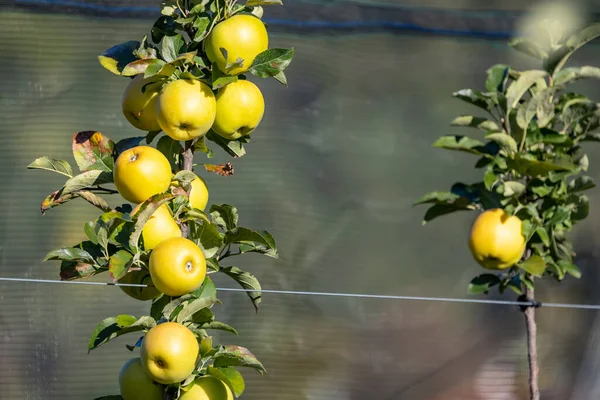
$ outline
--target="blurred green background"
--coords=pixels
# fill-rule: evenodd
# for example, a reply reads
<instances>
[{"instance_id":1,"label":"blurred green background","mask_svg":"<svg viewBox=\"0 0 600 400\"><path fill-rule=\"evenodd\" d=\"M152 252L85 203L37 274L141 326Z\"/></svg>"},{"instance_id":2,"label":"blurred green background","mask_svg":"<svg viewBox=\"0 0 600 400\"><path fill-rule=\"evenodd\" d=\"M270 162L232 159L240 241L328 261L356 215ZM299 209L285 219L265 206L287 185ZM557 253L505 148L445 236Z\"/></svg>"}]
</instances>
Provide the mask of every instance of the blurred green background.
<instances>
[{"instance_id":1,"label":"blurred green background","mask_svg":"<svg viewBox=\"0 0 600 400\"><path fill-rule=\"evenodd\" d=\"M287 72L289 89L272 80L258 80L266 101L266 114L243 158L233 160L216 147L216 162L232 161L236 170L232 178L203 173L210 190L210 202L236 204L244 226L272 231L279 244L280 261L253 255L239 258L237 266L255 273L265 289L274 289L454 297L465 297L469 280L482 271L470 257L466 243L474 213L460 213L420 226L425 208L412 208L413 201L430 190L447 190L454 181L472 182L480 178L472 157L430 147L438 136L461 130L448 125L455 116L478 111L451 97L452 92L464 88L482 89L488 66L506 62L517 68L536 67L532 61L510 50L504 40L473 36L419 34L413 30L327 30L273 23L270 47L294 47L296 56ZM246 345L264 364L269 374L262 377L250 370L243 372L248 384L244 400L315 400L320 399L375 400L509 400L525 398L527 373L524 321L517 307L265 294L258 314L243 293L222 292L215 310L219 319L236 327L241 337L216 333L219 342ZM149 12L104 15L101 8L47 7L50 2L0 2L0 183L0 277L58 279L58 263L41 261L49 249L79 242L83 237L83 224L97 216L96 209L79 199L40 215L40 201L64 183L60 176L24 168L42 154L72 161L71 138L76 131L97 130L115 140L141 134L128 124L120 110L120 98L128 81L104 71L95 57L114 44L143 37L155 19ZM124 346L136 341L136 335L122 336L87 355L88 335L101 319L121 313L144 316L150 305L127 298L117 287L0 282L0 399L89 399L118 392L117 378L120 367L132 355ZM522 19L541 11L540 2L453 0L308 1L288 0L287 11L265 10L265 18L278 12L290 19L320 21L320 12L350 21L396 15L428 26L458 24L463 31L473 24L506 32L528 25ZM541 308L539 315L542 399L547 400L586 400L600 398L600 319L595 311ZM584 279L542 283L537 293L540 301L600 304L598 257L599 190L591 191L591 214L572 234ZM600 3L592 1L562 2L572 14L559 13L575 23L590 22ZM600 65L598 45L592 43L571 59L573 64ZM590 174L597 178L600 148L590 145ZM599 94L597 82L577 87L592 96ZM156 7L156 1L130 1L129 5ZM218 287L232 286L229 280L216 276ZM503 9L525 13L492 14L487 11ZM486 11L486 15L470 15L468 10ZM440 7L436 12L411 6ZM119 199L108 198L111 205L121 204Z\"/></svg>"}]
</instances>

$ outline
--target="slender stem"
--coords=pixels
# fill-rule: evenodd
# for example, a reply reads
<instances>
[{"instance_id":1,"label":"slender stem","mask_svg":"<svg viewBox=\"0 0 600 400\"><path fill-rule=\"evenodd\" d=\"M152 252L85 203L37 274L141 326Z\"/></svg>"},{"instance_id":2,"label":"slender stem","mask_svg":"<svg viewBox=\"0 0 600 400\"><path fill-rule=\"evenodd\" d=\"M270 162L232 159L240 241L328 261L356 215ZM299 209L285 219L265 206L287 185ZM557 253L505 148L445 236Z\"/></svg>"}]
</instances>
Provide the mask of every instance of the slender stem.
<instances>
[{"instance_id":1,"label":"slender stem","mask_svg":"<svg viewBox=\"0 0 600 400\"><path fill-rule=\"evenodd\" d=\"M87 189L88 190L92 192L98 192L110 194L118 194L118 191L102 187L100 185L96 185L96 187Z\"/></svg>"},{"instance_id":2,"label":"slender stem","mask_svg":"<svg viewBox=\"0 0 600 400\"><path fill-rule=\"evenodd\" d=\"M193 171L194 146L193 141L187 141L183 155L183 170ZM183 237L188 237L189 233L189 228L187 224L182 224L181 228Z\"/></svg>"},{"instance_id":3,"label":"slender stem","mask_svg":"<svg viewBox=\"0 0 600 400\"><path fill-rule=\"evenodd\" d=\"M539 383L539 370L537 350L537 327L535 319L535 307L531 306L526 308L524 312L526 320L526 324L528 344L528 357L530 374L529 378L530 396L530 400L540 400ZM534 290L527 288L526 291L526 296L528 300L534 300Z\"/></svg>"}]
</instances>

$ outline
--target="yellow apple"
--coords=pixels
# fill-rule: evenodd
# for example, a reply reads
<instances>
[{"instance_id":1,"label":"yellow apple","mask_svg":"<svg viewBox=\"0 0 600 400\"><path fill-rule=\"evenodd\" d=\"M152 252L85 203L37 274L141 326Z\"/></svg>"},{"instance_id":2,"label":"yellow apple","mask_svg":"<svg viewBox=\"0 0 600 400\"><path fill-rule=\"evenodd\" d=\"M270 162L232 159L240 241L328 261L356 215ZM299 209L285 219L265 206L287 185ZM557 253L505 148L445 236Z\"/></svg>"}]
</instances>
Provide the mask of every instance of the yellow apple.
<instances>
[{"instance_id":1,"label":"yellow apple","mask_svg":"<svg viewBox=\"0 0 600 400\"><path fill-rule=\"evenodd\" d=\"M124 400L163 400L164 386L154 382L143 366L140 358L132 358L125 363L121 368L118 381L119 383L120 393Z\"/></svg>"},{"instance_id":2,"label":"yellow apple","mask_svg":"<svg viewBox=\"0 0 600 400\"><path fill-rule=\"evenodd\" d=\"M148 131L156 131L160 130L157 120L155 111L158 92L156 89L150 90L152 86L147 86L145 92L142 92L142 86L158 81L156 77L152 77L147 79L143 79L143 74L139 74L130 81L123 94L121 104L123 113L127 120L135 127L141 130Z\"/></svg>"},{"instance_id":3,"label":"yellow apple","mask_svg":"<svg viewBox=\"0 0 600 400\"><path fill-rule=\"evenodd\" d=\"M204 210L208 204L209 194L207 186L204 180L197 176L191 183L191 188L189 198L189 200L191 207L202 210Z\"/></svg>"},{"instance_id":4,"label":"yellow apple","mask_svg":"<svg viewBox=\"0 0 600 400\"><path fill-rule=\"evenodd\" d=\"M216 97L217 105L217 111L215 121L212 129L219 135L228 139L236 139L249 134L258 126L264 116L265 105L263 96L259 88L253 83L247 80L238 80L219 89Z\"/></svg>"},{"instance_id":5,"label":"yellow apple","mask_svg":"<svg viewBox=\"0 0 600 400\"><path fill-rule=\"evenodd\" d=\"M192 241L186 238L180 237L173 237L160 242L151 252L149 260L149 268L152 279L156 288L161 292L170 296L180 296L192 292L201 286L206 276L206 259L201 249Z\"/></svg>"},{"instance_id":6,"label":"yellow apple","mask_svg":"<svg viewBox=\"0 0 600 400\"><path fill-rule=\"evenodd\" d=\"M164 384L170 384L180 382L186 379L194 371L199 353L199 345L196 337L190 329L178 323L172 322L166 322L158 325L149 330L142 340L140 352L142 364L147 372L154 381Z\"/></svg>"},{"instance_id":7,"label":"yellow apple","mask_svg":"<svg viewBox=\"0 0 600 400\"><path fill-rule=\"evenodd\" d=\"M249 14L237 14L217 24L206 39L205 47L206 53L210 61L217 64L218 68L224 73L231 75L236 75L244 72L249 69L257 55L268 49L268 34L264 24L260 19L253 15ZM232 64L239 58L243 59L243 65L227 71L227 63ZM227 61L221 51L220 48L224 48L227 52Z\"/></svg>"},{"instance_id":8,"label":"yellow apple","mask_svg":"<svg viewBox=\"0 0 600 400\"><path fill-rule=\"evenodd\" d=\"M178 79L163 86L158 96L156 104L156 113L158 122L162 130L171 138L178 141L185 141L204 136L212 126L216 113L216 102L214 94L209 86L198 80Z\"/></svg>"},{"instance_id":9,"label":"yellow apple","mask_svg":"<svg viewBox=\"0 0 600 400\"><path fill-rule=\"evenodd\" d=\"M169 238L182 236L181 230L175 221L167 205L163 204L153 213L144 226L142 230L142 236L145 250L151 250L157 246L161 242ZM140 205L139 205L132 211L132 215L134 215L138 212Z\"/></svg>"},{"instance_id":10,"label":"yellow apple","mask_svg":"<svg viewBox=\"0 0 600 400\"><path fill-rule=\"evenodd\" d=\"M158 150L149 146L136 146L125 151L119 155L115 163L113 173L114 183L118 191L124 199L133 203L140 203L146 200L153 195L164 192L169 188L172 174L170 164L167 158Z\"/></svg>"},{"instance_id":11,"label":"yellow apple","mask_svg":"<svg viewBox=\"0 0 600 400\"><path fill-rule=\"evenodd\" d=\"M233 394L230 388L222 381L212 376L204 376L195 380L190 389L186 391L182 391L182 394L179 398L179 400L234 400Z\"/></svg>"}]
</instances>

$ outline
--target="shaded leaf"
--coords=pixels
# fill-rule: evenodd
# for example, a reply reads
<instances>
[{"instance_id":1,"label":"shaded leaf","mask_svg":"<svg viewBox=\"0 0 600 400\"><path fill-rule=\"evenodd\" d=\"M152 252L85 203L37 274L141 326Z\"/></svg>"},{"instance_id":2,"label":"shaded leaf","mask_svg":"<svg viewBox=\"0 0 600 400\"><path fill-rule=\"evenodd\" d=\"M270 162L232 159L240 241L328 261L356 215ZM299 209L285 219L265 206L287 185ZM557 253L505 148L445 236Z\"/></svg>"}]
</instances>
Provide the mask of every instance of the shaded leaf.
<instances>
[{"instance_id":1,"label":"shaded leaf","mask_svg":"<svg viewBox=\"0 0 600 400\"><path fill-rule=\"evenodd\" d=\"M477 107L490 111L494 108L494 104L492 100L479 91L475 91L471 89L463 89L453 93L453 96Z\"/></svg>"},{"instance_id":2,"label":"shaded leaf","mask_svg":"<svg viewBox=\"0 0 600 400\"><path fill-rule=\"evenodd\" d=\"M254 368L261 374L267 372L261 362L246 348L235 345L227 345L220 347L218 352L214 355L214 367L218 368L223 367L240 366Z\"/></svg>"},{"instance_id":3,"label":"shaded leaf","mask_svg":"<svg viewBox=\"0 0 600 400\"><path fill-rule=\"evenodd\" d=\"M487 70L486 89L489 92L499 91L500 92L504 92L506 83L509 75L508 73L510 69L508 65L498 64L491 67ZM493 128L489 130L498 130L498 128Z\"/></svg>"},{"instance_id":4,"label":"shaded leaf","mask_svg":"<svg viewBox=\"0 0 600 400\"><path fill-rule=\"evenodd\" d=\"M194 241L202 250L206 258L210 258L217 254L223 243L223 235L218 231L218 227L217 225L206 220L202 219L198 220L188 222L190 229L190 239Z\"/></svg>"},{"instance_id":5,"label":"shaded leaf","mask_svg":"<svg viewBox=\"0 0 600 400\"><path fill-rule=\"evenodd\" d=\"M596 186L592 178L588 176L580 176L575 179L569 182L568 187L569 192L575 192L588 190L593 188Z\"/></svg>"},{"instance_id":6,"label":"shaded leaf","mask_svg":"<svg viewBox=\"0 0 600 400\"><path fill-rule=\"evenodd\" d=\"M233 243L240 244L240 249L242 253L249 252L257 252L278 259L277 248L274 237L268 231L254 231L247 228L237 227L227 232L225 236L225 244Z\"/></svg>"},{"instance_id":7,"label":"shaded leaf","mask_svg":"<svg viewBox=\"0 0 600 400\"><path fill-rule=\"evenodd\" d=\"M64 160L60 160L52 158L45 156L38 158L31 163L26 167L29 169L40 169L58 173L68 177L72 177L73 173L72 168L68 162Z\"/></svg>"},{"instance_id":8,"label":"shaded leaf","mask_svg":"<svg viewBox=\"0 0 600 400\"><path fill-rule=\"evenodd\" d=\"M177 315L176 322L181 323L194 320L195 315L200 312L206 308L211 308L215 304L220 302L216 297L210 297L206 296L198 299L192 300L189 303L185 304L181 310ZM205 321L201 321L200 323Z\"/></svg>"},{"instance_id":9,"label":"shaded leaf","mask_svg":"<svg viewBox=\"0 0 600 400\"><path fill-rule=\"evenodd\" d=\"M159 139L156 145L156 149L160 151L169 161L171 165L172 170L176 171L180 169L179 167L182 161L182 155L184 150L180 142L173 139L166 135Z\"/></svg>"},{"instance_id":10,"label":"shaded leaf","mask_svg":"<svg viewBox=\"0 0 600 400\"><path fill-rule=\"evenodd\" d=\"M464 136L451 135L449 136L443 136L439 138L435 143L434 141L433 147L445 148L446 149L462 151L477 155L483 155L480 149L483 147L483 143L477 140Z\"/></svg>"},{"instance_id":11,"label":"shaded leaf","mask_svg":"<svg viewBox=\"0 0 600 400\"><path fill-rule=\"evenodd\" d=\"M236 140L229 140L222 137L214 132L215 131L210 130L205 137L216 144L224 150L229 154L234 157L243 157L246 153L243 144L248 142L248 136L245 136Z\"/></svg>"},{"instance_id":12,"label":"shaded leaf","mask_svg":"<svg viewBox=\"0 0 600 400\"><path fill-rule=\"evenodd\" d=\"M212 204L209 211L212 219L217 225L223 229L227 230L231 230L237 227L239 218L238 212L236 207L226 204L216 205L218 204Z\"/></svg>"},{"instance_id":13,"label":"shaded leaf","mask_svg":"<svg viewBox=\"0 0 600 400\"><path fill-rule=\"evenodd\" d=\"M109 260L109 272L113 281L117 281L127 274L132 262L133 258L132 254L125 250L120 250L112 255Z\"/></svg>"},{"instance_id":14,"label":"shaded leaf","mask_svg":"<svg viewBox=\"0 0 600 400\"><path fill-rule=\"evenodd\" d=\"M108 269L102 267L98 268L94 265L92 263L75 261L62 261L60 267L60 276L61 280L72 280L90 277L99 273L106 271Z\"/></svg>"},{"instance_id":15,"label":"shaded leaf","mask_svg":"<svg viewBox=\"0 0 600 400\"><path fill-rule=\"evenodd\" d=\"M503 187L504 189L503 194L505 197L509 197L513 196L518 197L522 195L525 191L526 187L523 183L515 181L507 181L503 183Z\"/></svg>"},{"instance_id":16,"label":"shaded leaf","mask_svg":"<svg viewBox=\"0 0 600 400\"><path fill-rule=\"evenodd\" d=\"M468 294L474 294L487 293L491 287L498 285L500 283L500 279L496 275L492 274L482 274L472 279L468 287Z\"/></svg>"},{"instance_id":17,"label":"shaded leaf","mask_svg":"<svg viewBox=\"0 0 600 400\"><path fill-rule=\"evenodd\" d=\"M468 210L472 208L466 207L459 207L455 205L441 204L435 204L426 211L422 224L424 225L428 222L436 218L441 216L459 211Z\"/></svg>"},{"instance_id":18,"label":"shaded leaf","mask_svg":"<svg viewBox=\"0 0 600 400\"><path fill-rule=\"evenodd\" d=\"M222 322L216 321L213 321L205 323L198 327L201 329L209 330L208 329L225 331L233 334L238 335L237 331L232 327L229 325Z\"/></svg>"},{"instance_id":19,"label":"shaded leaf","mask_svg":"<svg viewBox=\"0 0 600 400\"><path fill-rule=\"evenodd\" d=\"M93 331L88 343L88 353L92 350L109 341L124 334L141 331L146 331L157 325L156 322L153 318L146 316L139 318L129 315L123 315L125 314L114 317L110 317L103 320Z\"/></svg>"},{"instance_id":20,"label":"shaded leaf","mask_svg":"<svg viewBox=\"0 0 600 400\"><path fill-rule=\"evenodd\" d=\"M596 23L586 27L570 36L567 40L564 46L553 53L548 60L545 67L550 73L555 74L562 69L572 54L582 46L600 36L600 23Z\"/></svg>"},{"instance_id":21,"label":"shaded leaf","mask_svg":"<svg viewBox=\"0 0 600 400\"><path fill-rule=\"evenodd\" d=\"M92 192L83 190L76 191L77 197L80 197L96 207L104 211L109 211L112 209L106 201L106 200Z\"/></svg>"},{"instance_id":22,"label":"shaded leaf","mask_svg":"<svg viewBox=\"0 0 600 400\"><path fill-rule=\"evenodd\" d=\"M128 41L114 46L110 48L102 54L98 56L98 60L103 67L114 74L119 75L125 66L137 59L133 52L138 49L140 42L136 41Z\"/></svg>"},{"instance_id":23,"label":"shaded leaf","mask_svg":"<svg viewBox=\"0 0 600 400\"><path fill-rule=\"evenodd\" d=\"M503 132L494 132L484 136L489 140L494 141L506 150L512 152L517 152L517 144L514 138L507 134Z\"/></svg>"},{"instance_id":24,"label":"shaded leaf","mask_svg":"<svg viewBox=\"0 0 600 400\"><path fill-rule=\"evenodd\" d=\"M240 269L236 267L231 266L229 267L222 268L219 270L234 279L243 289L247 290L247 294L254 306L257 311L258 309L258 305L262 302L261 286L258 280L251 274Z\"/></svg>"},{"instance_id":25,"label":"shaded leaf","mask_svg":"<svg viewBox=\"0 0 600 400\"><path fill-rule=\"evenodd\" d=\"M581 279L581 272L579 268L574 264L570 262L564 260L560 260L559 259L558 264L564 271L568 273L572 276L577 279Z\"/></svg>"}]
</instances>

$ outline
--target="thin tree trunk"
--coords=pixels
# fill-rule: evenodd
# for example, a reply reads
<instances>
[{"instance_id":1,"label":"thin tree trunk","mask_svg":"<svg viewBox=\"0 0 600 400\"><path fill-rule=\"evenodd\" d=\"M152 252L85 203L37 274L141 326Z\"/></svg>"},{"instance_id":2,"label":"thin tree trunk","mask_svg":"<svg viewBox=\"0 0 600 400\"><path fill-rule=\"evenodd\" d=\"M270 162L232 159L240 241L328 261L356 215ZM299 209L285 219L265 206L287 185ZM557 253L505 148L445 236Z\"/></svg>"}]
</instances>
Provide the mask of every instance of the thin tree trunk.
<instances>
[{"instance_id":1,"label":"thin tree trunk","mask_svg":"<svg viewBox=\"0 0 600 400\"><path fill-rule=\"evenodd\" d=\"M537 349L537 328L535 318L535 306L528 306L524 312L526 320L526 324L528 344L528 351L529 369L530 373L529 377L530 397L531 400L540 400L539 385L539 371ZM527 300L532 301L534 300L534 291L527 288L526 293Z\"/></svg>"},{"instance_id":2,"label":"thin tree trunk","mask_svg":"<svg viewBox=\"0 0 600 400\"><path fill-rule=\"evenodd\" d=\"M193 167L194 150L194 146L193 141L187 141L185 147L183 155L183 163L182 167L184 171L185 170L192 171ZM189 231L188 225L184 223L181 225L182 235L184 237L188 237Z\"/></svg>"}]
</instances>

